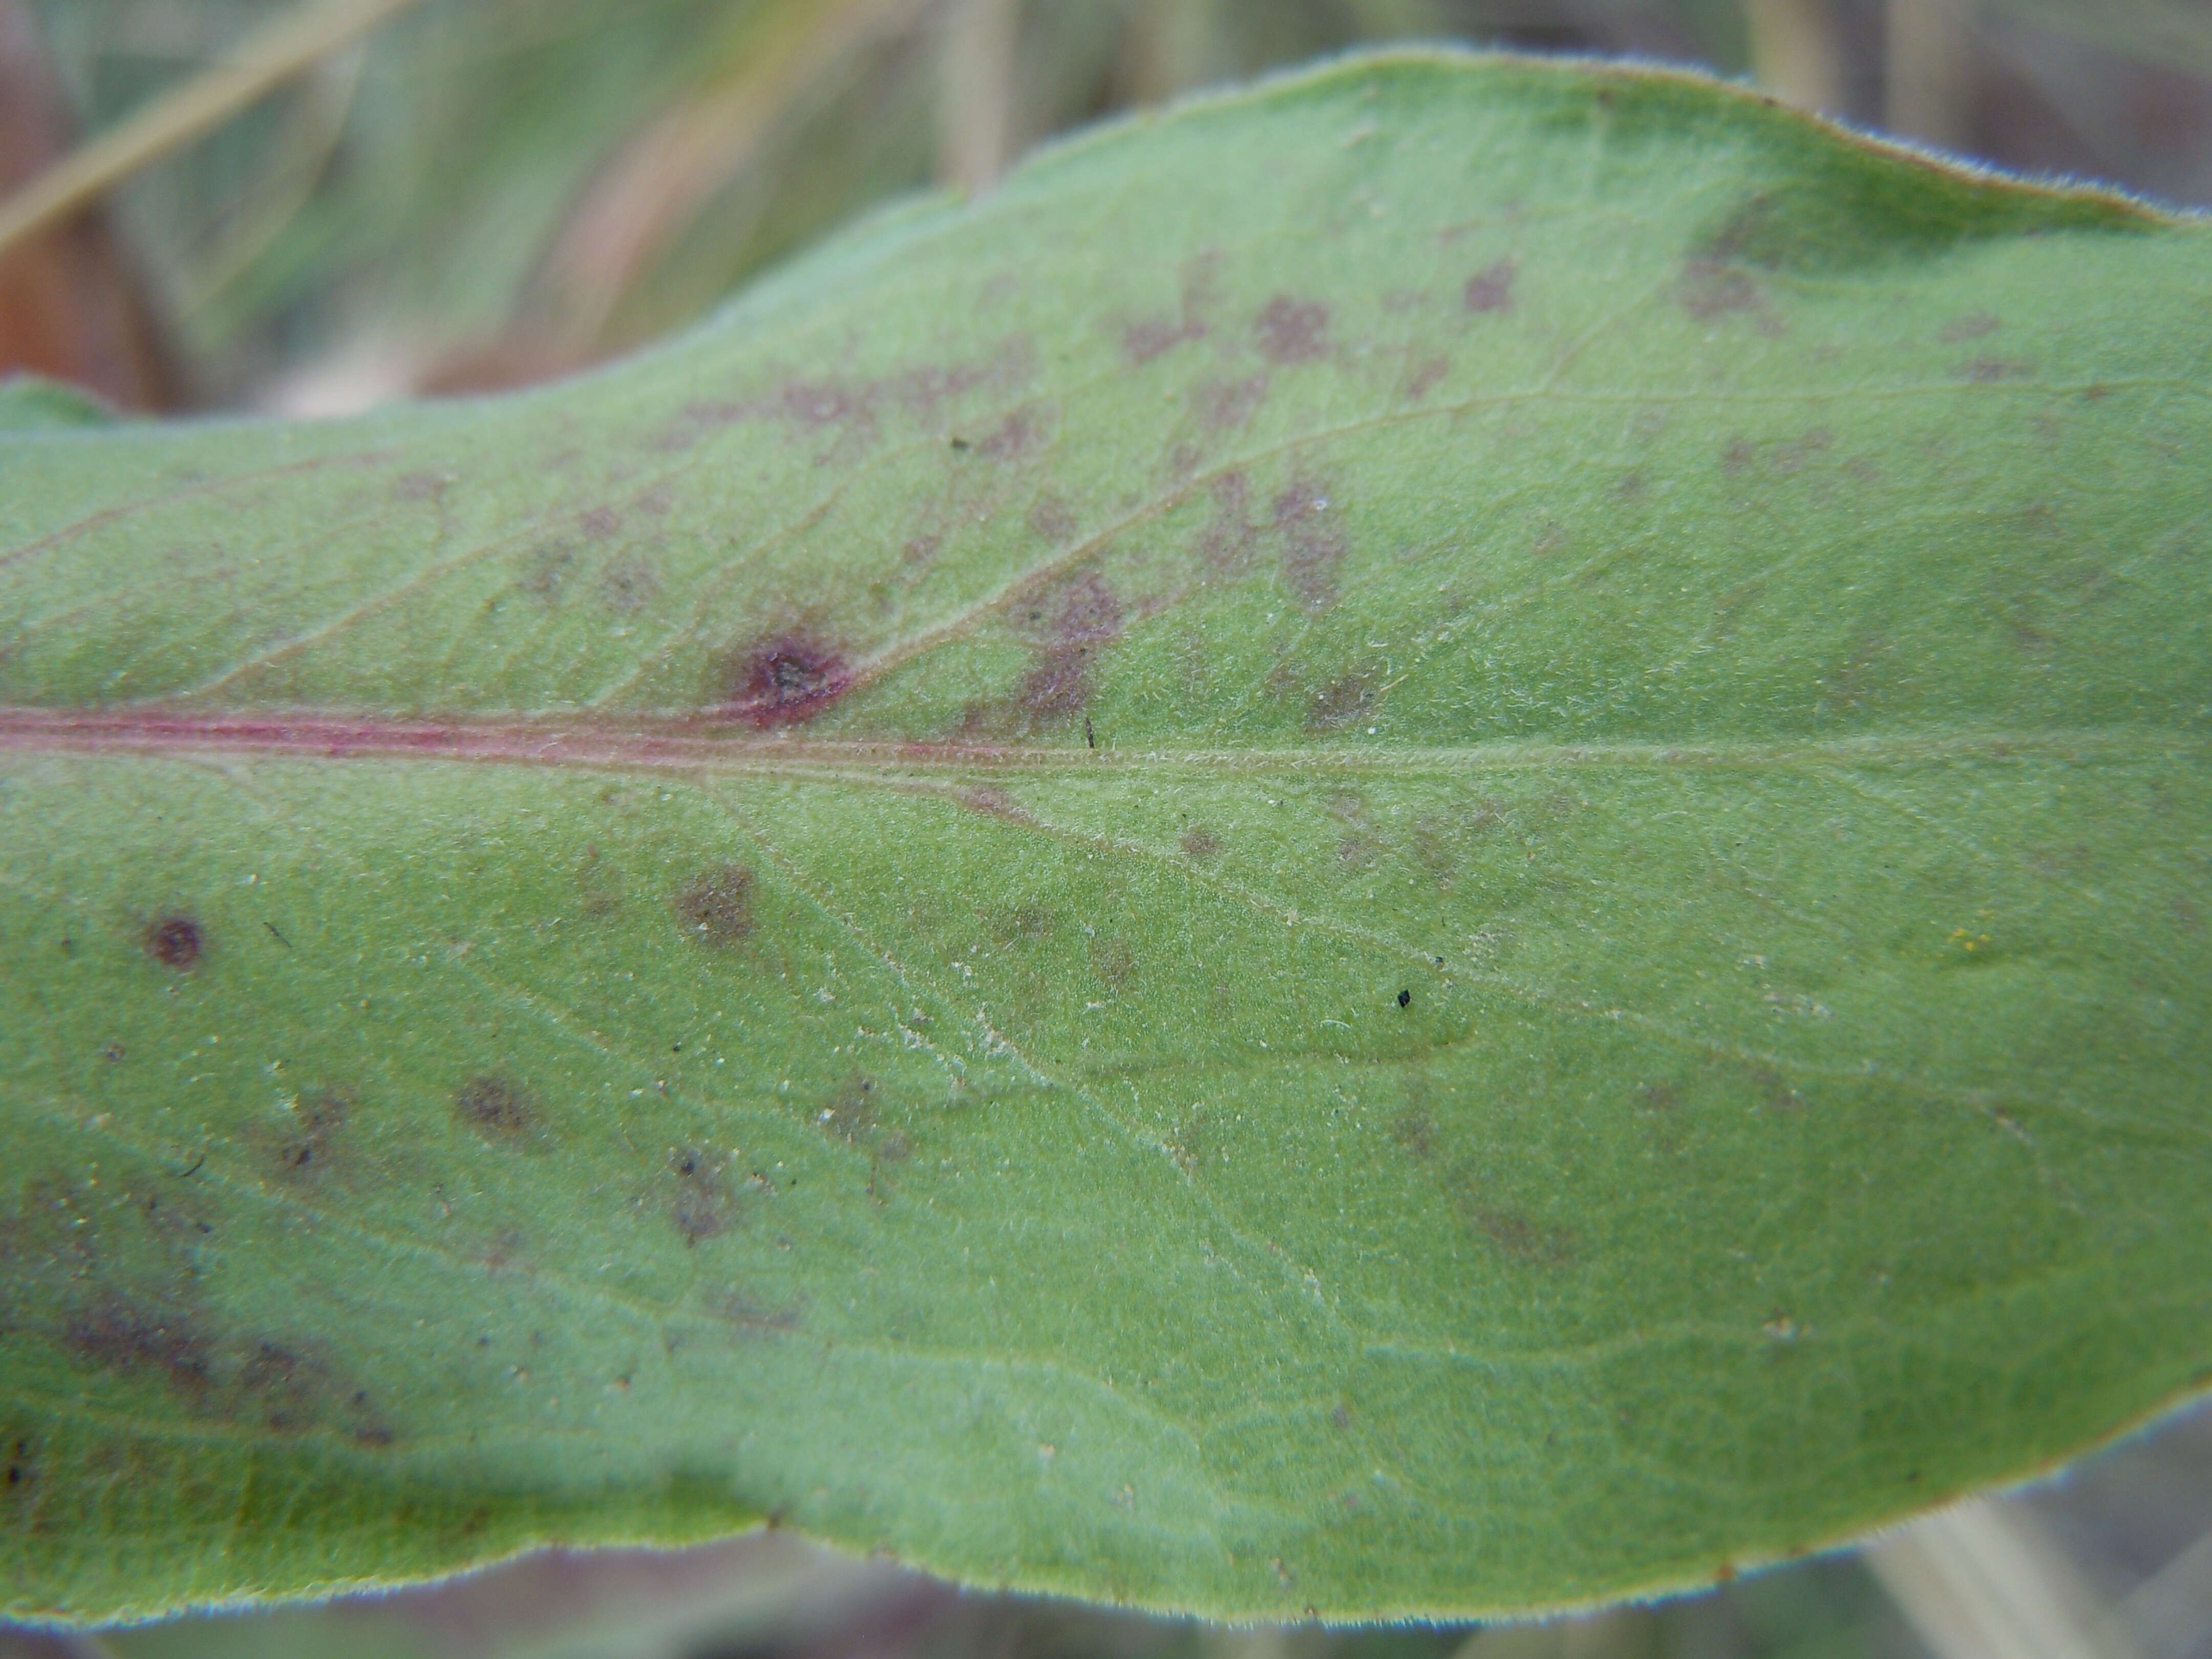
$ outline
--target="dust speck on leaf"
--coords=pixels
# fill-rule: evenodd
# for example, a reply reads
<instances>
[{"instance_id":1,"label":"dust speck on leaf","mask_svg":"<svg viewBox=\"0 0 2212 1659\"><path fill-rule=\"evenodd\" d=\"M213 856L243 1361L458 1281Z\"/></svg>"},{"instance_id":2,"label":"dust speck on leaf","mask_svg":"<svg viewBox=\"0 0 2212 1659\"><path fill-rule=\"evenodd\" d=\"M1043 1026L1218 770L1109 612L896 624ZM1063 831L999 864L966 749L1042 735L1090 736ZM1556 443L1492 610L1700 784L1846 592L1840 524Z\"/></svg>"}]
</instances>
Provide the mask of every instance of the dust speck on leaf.
<instances>
[{"instance_id":1,"label":"dust speck on leaf","mask_svg":"<svg viewBox=\"0 0 2212 1659\"><path fill-rule=\"evenodd\" d=\"M1512 287L1517 267L1516 261L1508 257L1492 263L1468 277L1462 291L1463 309L1471 313L1493 313L1509 308L1512 302Z\"/></svg>"},{"instance_id":2,"label":"dust speck on leaf","mask_svg":"<svg viewBox=\"0 0 2212 1659\"><path fill-rule=\"evenodd\" d=\"M737 653L726 672L727 689L722 711L746 724L763 729L805 721L819 713L848 690L854 678L842 654L815 639L787 634Z\"/></svg>"},{"instance_id":3,"label":"dust speck on leaf","mask_svg":"<svg viewBox=\"0 0 2212 1659\"><path fill-rule=\"evenodd\" d=\"M491 1144L520 1144L533 1134L537 1104L529 1091L521 1085L499 1074L483 1074L466 1081L454 1094L455 1115L461 1122Z\"/></svg>"},{"instance_id":4,"label":"dust speck on leaf","mask_svg":"<svg viewBox=\"0 0 2212 1659\"><path fill-rule=\"evenodd\" d=\"M743 941L754 929L751 905L754 873L747 866L731 863L699 873L677 894L672 905L686 934L713 948L729 948Z\"/></svg>"},{"instance_id":5,"label":"dust speck on leaf","mask_svg":"<svg viewBox=\"0 0 2212 1659\"><path fill-rule=\"evenodd\" d=\"M207 945L203 930L197 920L181 914L161 916L145 925L141 941L148 955L162 966L180 972L192 969L203 957Z\"/></svg>"},{"instance_id":6,"label":"dust speck on leaf","mask_svg":"<svg viewBox=\"0 0 2212 1659\"><path fill-rule=\"evenodd\" d=\"M1276 295L1258 314L1254 325L1259 351L1271 362L1279 365L1297 365L1322 357L1329 349L1326 335L1331 311L1326 303L1316 301L1300 301L1286 295Z\"/></svg>"}]
</instances>

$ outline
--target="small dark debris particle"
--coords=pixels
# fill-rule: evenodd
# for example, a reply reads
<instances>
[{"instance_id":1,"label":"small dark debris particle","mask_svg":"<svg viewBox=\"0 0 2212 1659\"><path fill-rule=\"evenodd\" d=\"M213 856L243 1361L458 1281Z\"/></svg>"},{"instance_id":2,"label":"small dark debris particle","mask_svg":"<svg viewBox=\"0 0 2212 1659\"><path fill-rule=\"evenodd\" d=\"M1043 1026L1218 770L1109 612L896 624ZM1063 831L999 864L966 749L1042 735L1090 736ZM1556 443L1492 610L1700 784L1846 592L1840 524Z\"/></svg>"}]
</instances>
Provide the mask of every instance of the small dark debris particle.
<instances>
[{"instance_id":1,"label":"small dark debris particle","mask_svg":"<svg viewBox=\"0 0 2212 1659\"><path fill-rule=\"evenodd\" d=\"M1085 714L1084 726L1087 746L1095 750L1097 746L1091 715Z\"/></svg>"},{"instance_id":2,"label":"small dark debris particle","mask_svg":"<svg viewBox=\"0 0 2212 1659\"><path fill-rule=\"evenodd\" d=\"M483 1075L468 1081L455 1095L456 1115L488 1140L518 1140L527 1134L532 1126L534 1107L528 1093L522 1086L498 1075Z\"/></svg>"},{"instance_id":3,"label":"small dark debris particle","mask_svg":"<svg viewBox=\"0 0 2212 1659\"><path fill-rule=\"evenodd\" d=\"M164 966L178 971L190 970L197 963L205 947L201 927L189 916L173 915L158 919L148 926L143 940L147 952Z\"/></svg>"},{"instance_id":4,"label":"small dark debris particle","mask_svg":"<svg viewBox=\"0 0 2212 1659\"><path fill-rule=\"evenodd\" d=\"M732 864L700 874L678 895L673 906L686 931L708 945L726 948L740 942L751 933L750 894L755 875L748 866Z\"/></svg>"},{"instance_id":5,"label":"small dark debris particle","mask_svg":"<svg viewBox=\"0 0 2212 1659\"><path fill-rule=\"evenodd\" d=\"M264 927L281 945L289 950L293 948L289 940L273 923L264 920Z\"/></svg>"},{"instance_id":6,"label":"small dark debris particle","mask_svg":"<svg viewBox=\"0 0 2212 1659\"><path fill-rule=\"evenodd\" d=\"M119 1041L110 1041L103 1045L100 1050L101 1059L111 1063L118 1063L125 1058L127 1051L124 1043Z\"/></svg>"},{"instance_id":7,"label":"small dark debris particle","mask_svg":"<svg viewBox=\"0 0 2212 1659\"><path fill-rule=\"evenodd\" d=\"M1411 990L1401 988L1397 996L1397 1003L1401 1009L1409 1007L1412 999Z\"/></svg>"}]
</instances>

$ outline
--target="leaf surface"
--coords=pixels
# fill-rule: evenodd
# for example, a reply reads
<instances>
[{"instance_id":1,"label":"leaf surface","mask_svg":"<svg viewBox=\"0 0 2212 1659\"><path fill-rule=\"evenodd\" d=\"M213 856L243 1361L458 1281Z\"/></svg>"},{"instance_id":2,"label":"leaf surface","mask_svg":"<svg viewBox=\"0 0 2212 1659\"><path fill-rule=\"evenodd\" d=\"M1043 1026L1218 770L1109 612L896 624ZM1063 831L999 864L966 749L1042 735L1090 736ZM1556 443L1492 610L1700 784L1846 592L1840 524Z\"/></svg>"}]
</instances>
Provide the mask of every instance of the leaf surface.
<instances>
[{"instance_id":1,"label":"leaf surface","mask_svg":"<svg viewBox=\"0 0 2212 1659\"><path fill-rule=\"evenodd\" d=\"M1443 54L1353 60L1056 148L980 202L910 207L853 232L670 347L548 392L321 425L29 427L0 434L0 1529L11 1612L99 1618L436 1573L539 1540L684 1540L770 1520L964 1579L1244 1617L1517 1613L1705 1580L2050 1463L2203 1386L2212 1364L2209 735L2206 234L2118 198L1963 174L1687 76Z\"/></svg>"}]
</instances>

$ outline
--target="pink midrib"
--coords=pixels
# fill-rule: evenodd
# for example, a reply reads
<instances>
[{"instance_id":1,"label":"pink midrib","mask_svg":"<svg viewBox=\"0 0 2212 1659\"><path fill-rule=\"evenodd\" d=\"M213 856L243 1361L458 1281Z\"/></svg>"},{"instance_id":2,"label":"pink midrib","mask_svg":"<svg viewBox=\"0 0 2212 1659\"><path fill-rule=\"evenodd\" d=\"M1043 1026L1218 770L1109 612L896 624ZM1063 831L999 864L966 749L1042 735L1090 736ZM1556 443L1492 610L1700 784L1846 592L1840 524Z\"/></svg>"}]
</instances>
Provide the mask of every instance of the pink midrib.
<instances>
[{"instance_id":1,"label":"pink midrib","mask_svg":"<svg viewBox=\"0 0 2212 1659\"><path fill-rule=\"evenodd\" d=\"M999 745L884 742L810 743L790 735L787 726L771 735L728 722L483 718L410 719L307 711L227 714L156 708L95 711L0 706L0 750L39 752L177 754L204 753L262 754L331 759L396 757L584 768L693 768L742 759L866 758L923 763L988 763L1033 752Z\"/></svg>"}]
</instances>

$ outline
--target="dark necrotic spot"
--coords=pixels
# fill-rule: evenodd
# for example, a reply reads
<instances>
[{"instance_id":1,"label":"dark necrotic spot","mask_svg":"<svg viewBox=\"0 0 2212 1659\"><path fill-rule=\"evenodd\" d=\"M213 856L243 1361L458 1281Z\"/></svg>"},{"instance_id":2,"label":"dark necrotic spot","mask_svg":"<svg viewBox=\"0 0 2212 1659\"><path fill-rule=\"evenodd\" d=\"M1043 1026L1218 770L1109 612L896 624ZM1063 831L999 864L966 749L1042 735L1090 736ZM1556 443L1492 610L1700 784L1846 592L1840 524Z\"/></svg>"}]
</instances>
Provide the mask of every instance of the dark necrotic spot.
<instances>
[{"instance_id":1,"label":"dark necrotic spot","mask_svg":"<svg viewBox=\"0 0 2212 1659\"><path fill-rule=\"evenodd\" d=\"M0 1499L13 1499L25 1496L37 1483L40 1476L39 1443L29 1435L8 1435L0 1444Z\"/></svg>"},{"instance_id":2,"label":"dark necrotic spot","mask_svg":"<svg viewBox=\"0 0 2212 1659\"><path fill-rule=\"evenodd\" d=\"M1409 1006L1412 1000L1412 994L1409 989L1401 989L1397 995L1397 1004L1402 1009Z\"/></svg>"},{"instance_id":3,"label":"dark necrotic spot","mask_svg":"<svg viewBox=\"0 0 2212 1659\"><path fill-rule=\"evenodd\" d=\"M340 1091L324 1090L301 1098L293 1108L290 1130L279 1139L274 1151L279 1175L295 1181L316 1180L329 1165L332 1148L349 1116L352 1102Z\"/></svg>"},{"instance_id":4,"label":"dark necrotic spot","mask_svg":"<svg viewBox=\"0 0 2212 1659\"><path fill-rule=\"evenodd\" d=\"M1510 258L1493 262L1469 277L1463 290L1463 307L1469 313L1488 313L1507 309L1511 302L1511 289L1517 263Z\"/></svg>"},{"instance_id":5,"label":"dark necrotic spot","mask_svg":"<svg viewBox=\"0 0 2212 1659\"><path fill-rule=\"evenodd\" d=\"M189 970L198 963L204 950L204 938L199 923L185 915L168 915L149 922L144 931L142 942L148 954L164 966L177 971Z\"/></svg>"},{"instance_id":6,"label":"dark necrotic spot","mask_svg":"<svg viewBox=\"0 0 2212 1659\"><path fill-rule=\"evenodd\" d=\"M732 671L726 707L728 714L746 724L763 728L800 722L813 717L849 688L853 677L842 655L817 641L788 635L741 654Z\"/></svg>"},{"instance_id":7,"label":"dark necrotic spot","mask_svg":"<svg viewBox=\"0 0 2212 1659\"><path fill-rule=\"evenodd\" d=\"M1373 688L1367 674L1349 674L1334 680L1312 695L1309 702L1305 722L1310 730L1322 731L1340 729L1364 718L1373 703Z\"/></svg>"},{"instance_id":8,"label":"dark necrotic spot","mask_svg":"<svg viewBox=\"0 0 2212 1659\"><path fill-rule=\"evenodd\" d=\"M696 1148L685 1148L670 1154L669 1167L674 1180L674 1191L670 1202L670 1217L689 1246L728 1231L738 1221L738 1198L728 1184L726 1174L726 1160Z\"/></svg>"},{"instance_id":9,"label":"dark necrotic spot","mask_svg":"<svg viewBox=\"0 0 2212 1659\"><path fill-rule=\"evenodd\" d=\"M1326 336L1330 308L1321 301L1300 301L1288 295L1279 295L1271 299L1255 320L1255 328L1259 350L1269 362L1284 365L1303 363L1322 357L1328 350Z\"/></svg>"},{"instance_id":10,"label":"dark necrotic spot","mask_svg":"<svg viewBox=\"0 0 2212 1659\"><path fill-rule=\"evenodd\" d=\"M237 1385L252 1401L263 1425L278 1432L297 1432L312 1426L317 1419L318 1396L328 1384L325 1369L283 1346L264 1340L258 1343L237 1372Z\"/></svg>"},{"instance_id":11,"label":"dark necrotic spot","mask_svg":"<svg viewBox=\"0 0 2212 1659\"><path fill-rule=\"evenodd\" d=\"M737 945L751 933L750 896L755 878L750 867L731 863L700 874L677 895L673 907L686 932L708 945L725 948Z\"/></svg>"},{"instance_id":12,"label":"dark necrotic spot","mask_svg":"<svg viewBox=\"0 0 2212 1659\"><path fill-rule=\"evenodd\" d=\"M454 1095L458 1119L487 1140L494 1143L519 1141L531 1134L535 1115L534 1103L527 1090L520 1085L497 1074L486 1074L469 1080Z\"/></svg>"},{"instance_id":13,"label":"dark necrotic spot","mask_svg":"<svg viewBox=\"0 0 2212 1659\"><path fill-rule=\"evenodd\" d=\"M193 1401L204 1398L214 1384L210 1346L180 1312L173 1310L142 1308L114 1297L71 1317L63 1329L64 1345L79 1358L113 1372L155 1375L178 1394Z\"/></svg>"}]
</instances>

